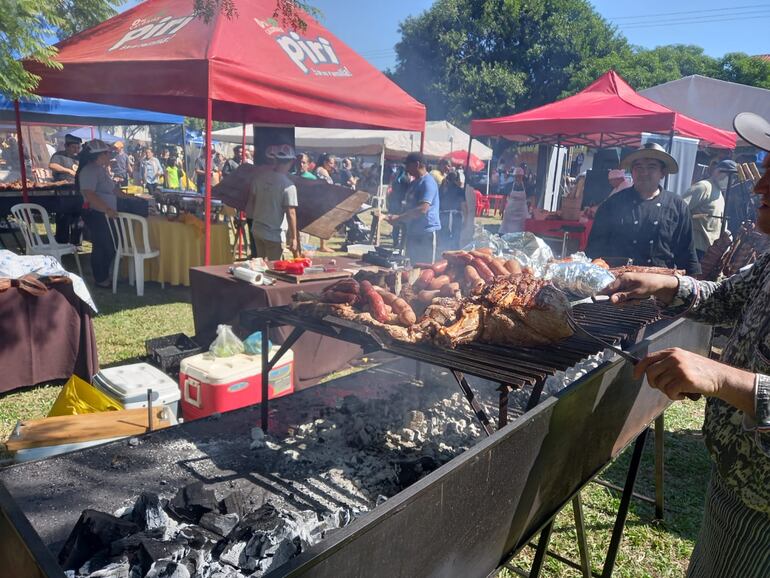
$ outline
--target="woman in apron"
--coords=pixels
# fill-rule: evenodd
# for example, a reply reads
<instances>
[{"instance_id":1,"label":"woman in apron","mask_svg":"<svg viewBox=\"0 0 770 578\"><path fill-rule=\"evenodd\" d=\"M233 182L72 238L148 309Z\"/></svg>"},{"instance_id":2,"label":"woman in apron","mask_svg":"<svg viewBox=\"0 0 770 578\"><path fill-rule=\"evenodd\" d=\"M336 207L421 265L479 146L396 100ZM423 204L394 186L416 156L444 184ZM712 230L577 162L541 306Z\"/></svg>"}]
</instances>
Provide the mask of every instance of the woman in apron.
<instances>
[{"instance_id":1,"label":"woman in apron","mask_svg":"<svg viewBox=\"0 0 770 578\"><path fill-rule=\"evenodd\" d=\"M529 217L524 179L524 170L518 167L514 169L514 176L515 180L511 192L507 198L500 230L500 234L523 232L525 220Z\"/></svg>"}]
</instances>

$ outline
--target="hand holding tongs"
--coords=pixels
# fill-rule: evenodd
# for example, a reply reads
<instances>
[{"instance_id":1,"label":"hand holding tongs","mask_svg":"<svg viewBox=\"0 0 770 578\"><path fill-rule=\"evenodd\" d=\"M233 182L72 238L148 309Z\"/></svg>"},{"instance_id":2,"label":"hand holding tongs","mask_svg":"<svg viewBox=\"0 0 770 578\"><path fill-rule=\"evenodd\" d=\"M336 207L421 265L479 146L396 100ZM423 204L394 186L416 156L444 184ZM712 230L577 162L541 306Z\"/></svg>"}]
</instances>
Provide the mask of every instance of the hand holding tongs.
<instances>
[{"instance_id":1,"label":"hand holding tongs","mask_svg":"<svg viewBox=\"0 0 770 578\"><path fill-rule=\"evenodd\" d=\"M642 359L630 353L625 351L619 347L611 344L593 334L581 326L576 320L572 314L571 308L568 308L566 313L567 321L572 330L594 341L624 358L634 365L638 364ZM693 393L685 393L684 395L689 399L696 401L701 398L701 394Z\"/></svg>"}]
</instances>

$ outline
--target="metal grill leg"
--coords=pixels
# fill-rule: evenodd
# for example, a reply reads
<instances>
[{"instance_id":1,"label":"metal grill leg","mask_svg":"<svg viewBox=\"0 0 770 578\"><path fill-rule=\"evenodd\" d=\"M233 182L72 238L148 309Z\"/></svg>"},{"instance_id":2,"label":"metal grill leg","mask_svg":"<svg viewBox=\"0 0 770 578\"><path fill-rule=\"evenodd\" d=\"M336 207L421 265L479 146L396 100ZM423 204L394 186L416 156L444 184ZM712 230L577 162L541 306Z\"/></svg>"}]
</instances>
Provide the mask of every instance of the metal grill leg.
<instances>
[{"instance_id":1,"label":"metal grill leg","mask_svg":"<svg viewBox=\"0 0 770 578\"><path fill-rule=\"evenodd\" d=\"M647 428L636 439L622 496L619 510L616 519L609 548L607 554L602 574L602 578L611 578L613 572L619 546L621 541L625 523L627 517L635 483L639 468L643 451L649 428Z\"/></svg>"},{"instance_id":2,"label":"metal grill leg","mask_svg":"<svg viewBox=\"0 0 770 578\"><path fill-rule=\"evenodd\" d=\"M475 398L475 395L462 372L453 369L452 372L476 417L479 421L483 430L488 437L492 433L489 419L484 410Z\"/></svg>"},{"instance_id":3,"label":"metal grill leg","mask_svg":"<svg viewBox=\"0 0 770 578\"><path fill-rule=\"evenodd\" d=\"M270 324L266 323L262 328L261 345L262 349L261 354L262 367L261 382L262 397L261 398L261 422L262 430L267 434L269 421L269 360L269 332Z\"/></svg>"},{"instance_id":4,"label":"metal grill leg","mask_svg":"<svg viewBox=\"0 0 770 578\"><path fill-rule=\"evenodd\" d=\"M553 518L542 530L540 536L530 572L530 578L538 578L542 569L546 556L548 552L548 548L554 524Z\"/></svg>"},{"instance_id":5,"label":"metal grill leg","mask_svg":"<svg viewBox=\"0 0 770 578\"><path fill-rule=\"evenodd\" d=\"M501 384L498 388L499 394L498 419L498 429L500 429L507 425L508 411L509 397L512 387L505 384Z\"/></svg>"},{"instance_id":6,"label":"metal grill leg","mask_svg":"<svg viewBox=\"0 0 770 578\"><path fill-rule=\"evenodd\" d=\"M662 520L664 516L664 445L665 425L664 412L655 419L654 431L655 435L655 519Z\"/></svg>"},{"instance_id":7,"label":"metal grill leg","mask_svg":"<svg viewBox=\"0 0 770 578\"><path fill-rule=\"evenodd\" d=\"M572 501L580 559L580 568L584 578L592 578L592 573L589 552L589 548L586 537L585 530L585 526L581 494L577 493Z\"/></svg>"}]
</instances>

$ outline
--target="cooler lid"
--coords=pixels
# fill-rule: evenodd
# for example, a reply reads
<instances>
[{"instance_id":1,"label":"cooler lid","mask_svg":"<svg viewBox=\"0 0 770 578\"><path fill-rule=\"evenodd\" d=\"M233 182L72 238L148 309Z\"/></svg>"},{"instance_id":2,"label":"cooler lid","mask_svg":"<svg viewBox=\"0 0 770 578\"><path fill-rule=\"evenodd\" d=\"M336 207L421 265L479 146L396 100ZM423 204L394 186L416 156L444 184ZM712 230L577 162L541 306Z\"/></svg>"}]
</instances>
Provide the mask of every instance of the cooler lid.
<instances>
[{"instance_id":1,"label":"cooler lid","mask_svg":"<svg viewBox=\"0 0 770 578\"><path fill-rule=\"evenodd\" d=\"M94 381L111 391L114 396L124 403L133 403L145 401L147 396L147 389L153 389L153 400L171 401L178 400L180 392L176 381L169 377L159 369L147 363L137 363L100 370L94 378Z\"/></svg>"},{"instance_id":2,"label":"cooler lid","mask_svg":"<svg viewBox=\"0 0 770 578\"><path fill-rule=\"evenodd\" d=\"M180 372L209 384L214 385L228 384L238 380L246 379L261 374L262 364L261 355L238 354L230 357L214 357L209 351L182 359ZM293 361L293 352L289 349L274 367L278 367ZM275 346L271 348L271 356L278 352L279 347Z\"/></svg>"}]
</instances>

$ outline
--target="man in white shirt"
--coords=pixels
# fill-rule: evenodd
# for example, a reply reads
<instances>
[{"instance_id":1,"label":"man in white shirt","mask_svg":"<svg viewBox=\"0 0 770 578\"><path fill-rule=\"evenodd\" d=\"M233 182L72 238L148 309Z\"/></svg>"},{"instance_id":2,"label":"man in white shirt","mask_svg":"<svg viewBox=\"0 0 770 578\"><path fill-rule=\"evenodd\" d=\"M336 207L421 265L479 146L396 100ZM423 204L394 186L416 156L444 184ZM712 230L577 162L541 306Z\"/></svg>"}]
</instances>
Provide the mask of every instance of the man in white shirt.
<instances>
[{"instance_id":1,"label":"man in white shirt","mask_svg":"<svg viewBox=\"0 0 770 578\"><path fill-rule=\"evenodd\" d=\"M250 195L246 210L252 220L251 231L256 251L256 257L262 257L271 260L281 259L283 251L281 232L282 223L285 216L288 223L287 240L290 251L297 257L300 252L300 245L296 219L297 189L288 176L296 156L293 147L289 145L270 145L265 152L268 163L259 167L251 182Z\"/></svg>"},{"instance_id":2,"label":"man in white shirt","mask_svg":"<svg viewBox=\"0 0 770 578\"><path fill-rule=\"evenodd\" d=\"M621 169L611 169L608 174L608 181L613 188L607 197L610 197L620 191L632 186L632 184L626 177L625 171Z\"/></svg>"}]
</instances>

